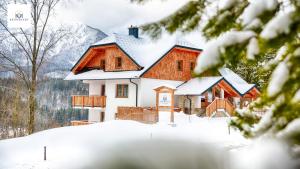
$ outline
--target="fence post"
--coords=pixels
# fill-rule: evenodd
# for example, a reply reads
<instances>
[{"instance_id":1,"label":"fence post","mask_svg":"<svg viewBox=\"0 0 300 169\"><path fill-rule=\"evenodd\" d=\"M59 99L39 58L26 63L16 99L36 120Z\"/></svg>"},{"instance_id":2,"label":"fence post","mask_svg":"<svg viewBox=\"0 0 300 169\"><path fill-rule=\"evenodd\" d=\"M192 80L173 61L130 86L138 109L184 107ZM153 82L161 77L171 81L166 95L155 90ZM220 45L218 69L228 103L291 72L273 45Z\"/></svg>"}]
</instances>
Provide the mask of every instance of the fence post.
<instances>
[{"instance_id":1,"label":"fence post","mask_svg":"<svg viewBox=\"0 0 300 169\"><path fill-rule=\"evenodd\" d=\"M44 146L44 160L45 162L47 158L46 155L46 146Z\"/></svg>"}]
</instances>

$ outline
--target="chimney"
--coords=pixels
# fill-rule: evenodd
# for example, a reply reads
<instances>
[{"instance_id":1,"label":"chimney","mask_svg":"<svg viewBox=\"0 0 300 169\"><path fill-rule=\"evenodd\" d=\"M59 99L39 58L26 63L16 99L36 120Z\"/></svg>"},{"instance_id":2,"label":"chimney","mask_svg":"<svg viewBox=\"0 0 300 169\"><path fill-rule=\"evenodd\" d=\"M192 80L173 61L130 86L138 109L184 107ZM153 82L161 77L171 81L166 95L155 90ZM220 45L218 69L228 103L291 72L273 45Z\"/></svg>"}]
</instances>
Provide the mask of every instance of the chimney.
<instances>
[{"instance_id":1,"label":"chimney","mask_svg":"<svg viewBox=\"0 0 300 169\"><path fill-rule=\"evenodd\" d=\"M139 32L138 34L139 28L135 26L132 26L132 25L128 28L129 30L129 35L131 35L135 37L136 38L140 37L139 36Z\"/></svg>"}]
</instances>

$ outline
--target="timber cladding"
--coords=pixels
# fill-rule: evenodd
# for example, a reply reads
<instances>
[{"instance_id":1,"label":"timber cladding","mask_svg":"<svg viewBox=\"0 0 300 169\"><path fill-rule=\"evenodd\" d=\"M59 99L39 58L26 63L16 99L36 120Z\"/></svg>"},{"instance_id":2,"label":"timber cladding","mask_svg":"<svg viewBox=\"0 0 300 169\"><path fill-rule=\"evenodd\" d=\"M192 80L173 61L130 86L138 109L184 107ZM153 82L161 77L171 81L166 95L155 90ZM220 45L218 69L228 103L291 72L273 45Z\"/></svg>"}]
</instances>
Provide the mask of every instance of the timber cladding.
<instances>
[{"instance_id":1,"label":"timber cladding","mask_svg":"<svg viewBox=\"0 0 300 169\"><path fill-rule=\"evenodd\" d=\"M157 63L142 76L145 78L150 78L166 80L171 80L186 81L191 79L192 77L192 72L191 65L195 65L197 57L200 53L199 51L186 50L181 48L174 48L167 54ZM178 64L183 64L181 65Z\"/></svg>"},{"instance_id":2,"label":"timber cladding","mask_svg":"<svg viewBox=\"0 0 300 169\"><path fill-rule=\"evenodd\" d=\"M134 63L130 58L115 45L111 45L107 46L95 47L89 50L84 57L77 65L73 71L74 73L78 73L86 69L103 69L103 63L105 63L105 71L116 71L135 70L139 70L139 66ZM118 64L121 60L121 66L116 64Z\"/></svg>"},{"instance_id":3,"label":"timber cladding","mask_svg":"<svg viewBox=\"0 0 300 169\"><path fill-rule=\"evenodd\" d=\"M119 106L117 109L118 112L116 114L116 119L123 120L131 120L138 121L144 123L154 123L158 122L158 115L156 112L155 108L149 108L151 107L146 108L142 107L125 107Z\"/></svg>"}]
</instances>

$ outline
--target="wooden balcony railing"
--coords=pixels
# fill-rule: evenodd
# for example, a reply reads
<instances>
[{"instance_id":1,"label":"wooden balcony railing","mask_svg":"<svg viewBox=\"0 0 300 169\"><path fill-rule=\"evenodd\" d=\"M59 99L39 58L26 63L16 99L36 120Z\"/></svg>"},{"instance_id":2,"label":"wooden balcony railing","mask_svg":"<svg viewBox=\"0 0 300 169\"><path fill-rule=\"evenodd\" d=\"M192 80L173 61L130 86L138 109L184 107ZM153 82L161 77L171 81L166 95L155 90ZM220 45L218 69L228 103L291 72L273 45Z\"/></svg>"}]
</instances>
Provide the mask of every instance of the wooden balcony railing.
<instances>
[{"instance_id":1,"label":"wooden balcony railing","mask_svg":"<svg viewBox=\"0 0 300 169\"><path fill-rule=\"evenodd\" d=\"M94 95L86 96L81 96L75 95L77 96L72 96L72 106L75 107L100 107L104 108L106 105L106 96L98 96Z\"/></svg>"},{"instance_id":2,"label":"wooden balcony railing","mask_svg":"<svg viewBox=\"0 0 300 169\"><path fill-rule=\"evenodd\" d=\"M233 104L231 104L229 100L225 99L215 99L211 104L206 107L206 114L209 118L213 113L214 112L215 112L221 109L222 109L227 112L230 116L232 116L235 108Z\"/></svg>"},{"instance_id":3,"label":"wooden balcony railing","mask_svg":"<svg viewBox=\"0 0 300 169\"><path fill-rule=\"evenodd\" d=\"M74 120L76 121L71 121L71 126L78 126L83 125L94 124L92 122L88 122L88 120Z\"/></svg>"},{"instance_id":4,"label":"wooden balcony railing","mask_svg":"<svg viewBox=\"0 0 300 169\"><path fill-rule=\"evenodd\" d=\"M158 115L155 108L151 108L135 107L118 107L117 111L118 111L116 115L116 119L123 120L132 120L144 123L153 124L151 123L156 123L158 120Z\"/></svg>"}]
</instances>

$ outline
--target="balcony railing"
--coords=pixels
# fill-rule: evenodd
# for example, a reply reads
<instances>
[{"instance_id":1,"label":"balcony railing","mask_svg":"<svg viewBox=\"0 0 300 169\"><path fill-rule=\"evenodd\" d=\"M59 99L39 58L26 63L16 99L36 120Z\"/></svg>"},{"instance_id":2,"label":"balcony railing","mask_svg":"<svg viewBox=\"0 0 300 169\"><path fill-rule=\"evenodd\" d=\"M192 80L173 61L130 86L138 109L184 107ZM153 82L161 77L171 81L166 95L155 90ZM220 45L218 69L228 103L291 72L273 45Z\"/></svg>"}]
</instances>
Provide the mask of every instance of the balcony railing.
<instances>
[{"instance_id":1,"label":"balcony railing","mask_svg":"<svg viewBox=\"0 0 300 169\"><path fill-rule=\"evenodd\" d=\"M231 104L229 100L225 99L221 99L217 98L219 99L215 99L211 104L206 107L206 115L210 118L213 113L218 111L219 109L223 109L225 111L231 116L233 115L235 108L233 104Z\"/></svg>"},{"instance_id":2,"label":"balcony railing","mask_svg":"<svg viewBox=\"0 0 300 169\"><path fill-rule=\"evenodd\" d=\"M86 121L88 120L74 120L76 121L71 121L71 126L79 126L83 125L94 124L91 122Z\"/></svg>"},{"instance_id":3,"label":"balcony railing","mask_svg":"<svg viewBox=\"0 0 300 169\"><path fill-rule=\"evenodd\" d=\"M95 96L97 95L83 96L75 95L73 96L72 97L72 106L75 107L99 107L104 108L106 105L106 96Z\"/></svg>"}]
</instances>

